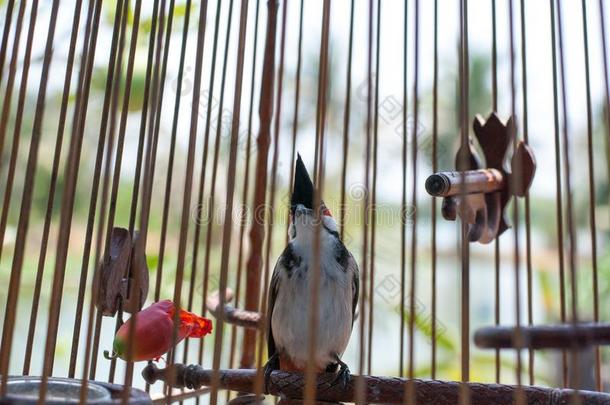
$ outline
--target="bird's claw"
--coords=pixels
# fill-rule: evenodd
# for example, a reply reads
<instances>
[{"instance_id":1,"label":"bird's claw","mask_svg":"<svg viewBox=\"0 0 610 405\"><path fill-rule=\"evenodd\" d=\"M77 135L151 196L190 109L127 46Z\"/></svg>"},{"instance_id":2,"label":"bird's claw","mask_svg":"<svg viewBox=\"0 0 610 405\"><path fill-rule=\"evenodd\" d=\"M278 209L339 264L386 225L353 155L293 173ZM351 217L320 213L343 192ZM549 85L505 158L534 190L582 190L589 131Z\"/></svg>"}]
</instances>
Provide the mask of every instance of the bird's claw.
<instances>
[{"instance_id":1,"label":"bird's claw","mask_svg":"<svg viewBox=\"0 0 610 405\"><path fill-rule=\"evenodd\" d=\"M349 382L350 382L351 378L351 373L347 364L343 362L339 359L337 359L339 367L339 370L335 380L336 383L340 383L343 389L346 389Z\"/></svg>"},{"instance_id":2,"label":"bird's claw","mask_svg":"<svg viewBox=\"0 0 610 405\"><path fill-rule=\"evenodd\" d=\"M279 369L279 355L275 352L268 360L264 366L263 371L264 369L264 382L265 394L269 394L269 387L271 375L272 372Z\"/></svg>"}]
</instances>

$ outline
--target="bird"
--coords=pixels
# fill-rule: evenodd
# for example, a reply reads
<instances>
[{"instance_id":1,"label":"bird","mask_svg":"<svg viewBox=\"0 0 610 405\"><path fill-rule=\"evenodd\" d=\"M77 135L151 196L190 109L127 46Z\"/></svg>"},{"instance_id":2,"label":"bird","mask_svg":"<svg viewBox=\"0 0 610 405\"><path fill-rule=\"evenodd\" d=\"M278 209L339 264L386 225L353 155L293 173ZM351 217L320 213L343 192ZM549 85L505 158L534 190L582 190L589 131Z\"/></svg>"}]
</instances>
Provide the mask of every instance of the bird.
<instances>
[{"instance_id":1,"label":"bird","mask_svg":"<svg viewBox=\"0 0 610 405\"><path fill-rule=\"evenodd\" d=\"M308 347L311 301L310 285L314 271L319 268L319 294L318 321L315 327L315 351L313 360L316 373L327 372L337 373L337 380L346 386L350 377L349 367L341 359L348 344L353 327L359 295L359 272L357 262L341 240L337 224L330 211L322 201L318 206L321 223L317 222L314 205L314 186L300 155L297 153L290 210L289 241L276 263L269 286L267 328L268 360L264 367L266 389L269 383L271 372L275 370L302 372L306 369L309 357ZM320 230L319 266L316 266L314 254L314 234Z\"/></svg>"}]
</instances>

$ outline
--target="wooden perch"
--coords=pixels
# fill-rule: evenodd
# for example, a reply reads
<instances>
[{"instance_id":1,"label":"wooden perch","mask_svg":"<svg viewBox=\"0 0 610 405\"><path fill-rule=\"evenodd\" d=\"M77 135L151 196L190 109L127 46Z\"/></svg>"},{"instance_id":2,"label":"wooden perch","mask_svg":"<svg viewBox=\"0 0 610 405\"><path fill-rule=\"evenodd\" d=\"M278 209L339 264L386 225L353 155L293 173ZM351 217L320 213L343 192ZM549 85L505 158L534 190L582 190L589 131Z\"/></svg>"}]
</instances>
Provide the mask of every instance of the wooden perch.
<instances>
[{"instance_id":1,"label":"wooden perch","mask_svg":"<svg viewBox=\"0 0 610 405\"><path fill-rule=\"evenodd\" d=\"M475 344L481 348L519 348L542 349L562 349L579 348L597 345L610 345L610 323L582 323L575 326L571 324L532 326L520 326L520 344L516 338L516 327L487 327L477 330L474 336Z\"/></svg>"},{"instance_id":2,"label":"wooden perch","mask_svg":"<svg viewBox=\"0 0 610 405\"><path fill-rule=\"evenodd\" d=\"M408 379L393 377L364 376L366 403L403 403L406 383L414 384L415 399L414 403L419 404L453 405L459 402L462 383L451 381ZM513 404L515 393L520 389L528 404L568 405L574 399L575 391L568 389L559 389L525 386L519 387L512 385L473 383L467 383L471 404ZM162 370L151 363L141 373L149 385L162 380L172 387L196 389L211 384L213 371L194 365L175 364ZM356 382L359 377L352 375L346 387L336 380L336 374L326 373L317 375L316 388L316 397L318 401L333 402L356 402ZM270 377L269 394L291 399L303 399L305 390L305 379L303 373L291 373L280 371L273 371ZM219 388L248 393L254 393L257 370L253 369L232 370L220 370ZM579 399L587 404L610 404L610 394L586 391L578 391Z\"/></svg>"},{"instance_id":3,"label":"wooden perch","mask_svg":"<svg viewBox=\"0 0 610 405\"><path fill-rule=\"evenodd\" d=\"M251 329L258 329L261 321L261 315L259 312L242 310L226 304L224 306L224 310L220 309L219 291L215 291L207 298L206 303L208 310L218 319L221 315L224 321L235 325ZM233 299L234 295L233 291L227 287L225 297L225 302L229 302Z\"/></svg>"}]
</instances>

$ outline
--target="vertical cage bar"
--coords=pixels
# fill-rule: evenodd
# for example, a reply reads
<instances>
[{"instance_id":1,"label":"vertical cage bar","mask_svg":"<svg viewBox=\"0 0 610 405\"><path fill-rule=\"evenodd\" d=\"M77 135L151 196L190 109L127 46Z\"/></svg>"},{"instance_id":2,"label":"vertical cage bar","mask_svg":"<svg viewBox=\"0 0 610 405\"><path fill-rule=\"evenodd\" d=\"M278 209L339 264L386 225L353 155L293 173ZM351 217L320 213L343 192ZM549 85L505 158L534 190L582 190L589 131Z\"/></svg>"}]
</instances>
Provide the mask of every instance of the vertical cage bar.
<instances>
[{"instance_id":1,"label":"vertical cage bar","mask_svg":"<svg viewBox=\"0 0 610 405\"><path fill-rule=\"evenodd\" d=\"M605 19L604 0L599 0L600 27L601 45L602 49L603 65L604 83L605 105L606 131L607 135L606 139L610 139L610 70L608 58L606 28Z\"/></svg>"},{"instance_id":2,"label":"vertical cage bar","mask_svg":"<svg viewBox=\"0 0 610 405\"><path fill-rule=\"evenodd\" d=\"M290 172L288 197L293 189L296 148L296 143L298 130L299 120L300 95L301 91L302 57L303 37L303 14L304 0L300 0L299 23L299 29L297 51L297 61L295 83L295 89L294 104L292 128L291 154L290 165ZM286 224L286 245L289 241L289 236L288 232L290 225L289 219ZM350 27L352 28L353 18L350 23ZM344 196L344 189L341 190ZM348 65L348 71L350 68L349 63ZM343 232L343 226L340 231ZM347 104L345 108L349 108Z\"/></svg>"},{"instance_id":3,"label":"vertical cage bar","mask_svg":"<svg viewBox=\"0 0 610 405\"><path fill-rule=\"evenodd\" d=\"M39 393L39 404L44 403L47 391L47 379L53 373L54 355L57 337L61 300L67 257L68 245L71 228L71 221L74 205L76 186L87 111L92 73L99 29L102 1L97 0L94 7L89 8L86 31L81 59L81 73L79 78L84 80L79 83L76 101L75 113L73 118L72 135L65 175L65 186L63 194L60 225L57 244L57 255L56 255L48 322L47 333L45 343L42 382Z\"/></svg>"},{"instance_id":4,"label":"vertical cage bar","mask_svg":"<svg viewBox=\"0 0 610 405\"><path fill-rule=\"evenodd\" d=\"M212 52L212 59L210 76L208 88L208 94L204 135L203 154L200 181L200 188L205 189L205 184L209 146L210 131L211 125L211 118L215 80L217 51L218 51L218 41L220 29L221 1L218 0L216 7L216 13ZM209 262L210 258L208 245L211 244L211 240L208 236L206 240L203 274L203 288L201 312L205 316L207 309L206 304L209 280ZM198 358L198 362L201 364L203 360L205 346L203 340L199 341ZM201 212L203 205L198 206L198 218L200 218ZM210 210L208 210L206 220L208 223L210 220ZM199 404L199 398L197 398L195 403Z\"/></svg>"},{"instance_id":5,"label":"vertical cage bar","mask_svg":"<svg viewBox=\"0 0 610 405\"><path fill-rule=\"evenodd\" d=\"M352 65L354 26L354 18L355 0L352 0L350 4L350 11L348 49L346 75L346 89L344 105L343 126L342 162L341 177L340 206L339 218L340 234L341 239L343 242L346 228L345 218L347 207L346 198L347 167L349 152L350 126L351 108ZM299 36L299 50L301 46L301 30ZM294 161L294 146L292 156L292 161ZM296 129L296 118L294 124ZM299 62L301 56L299 52ZM291 171L291 180L293 176Z\"/></svg>"},{"instance_id":6,"label":"vertical cage bar","mask_svg":"<svg viewBox=\"0 0 610 405\"><path fill-rule=\"evenodd\" d=\"M492 0L492 53L491 57L492 71L492 110L496 113L498 109L497 66L497 27L496 4L496 0ZM500 238L496 237L494 241L494 324L499 327L500 324L500 242ZM495 349L495 382L500 384L501 378L501 354L499 349Z\"/></svg>"},{"instance_id":7,"label":"vertical cage bar","mask_svg":"<svg viewBox=\"0 0 610 405\"><path fill-rule=\"evenodd\" d=\"M374 13L373 0L369 0L368 7L368 24L367 77L367 109L365 125L364 175L365 195L362 215L363 225L363 235L361 259L362 266L360 295L359 300L359 354L358 358L359 368L359 374L362 375L365 369L365 360L366 338L365 332L366 320L366 312L368 276L369 217L370 203L369 197L370 181L369 171L371 159L371 130L372 118L371 114L372 86L373 34L373 23ZM365 380L361 377L356 380L356 404L363 404L365 401Z\"/></svg>"},{"instance_id":8,"label":"vertical cage bar","mask_svg":"<svg viewBox=\"0 0 610 405\"><path fill-rule=\"evenodd\" d=\"M110 249L112 232L114 227L117 200L118 196L118 189L121 177L122 164L129 106L134 68L141 9L141 0L136 0L133 15L130 43L122 105L120 118L114 169L108 214L103 261L105 266L108 266L110 262ZM123 303L122 298L119 298L118 313L116 322L115 331L122 325ZM109 375L109 382L113 382L116 365L116 359L112 359ZM128 275L124 273L124 278Z\"/></svg>"},{"instance_id":9,"label":"vertical cage bar","mask_svg":"<svg viewBox=\"0 0 610 405\"><path fill-rule=\"evenodd\" d=\"M609 66L607 51L607 41L605 21L605 13L603 0L599 0L600 28L602 50L603 64L604 86L605 101L604 108L605 106L606 130L606 143L610 138L610 85ZM607 159L610 159L610 156L606 155ZM600 384L600 389L604 388ZM601 381L601 377L600 379L597 381Z\"/></svg>"},{"instance_id":10,"label":"vertical cage bar","mask_svg":"<svg viewBox=\"0 0 610 405\"><path fill-rule=\"evenodd\" d=\"M235 184L236 163L241 107L241 102L245 46L245 38L247 25L248 7L248 1L244 0L241 4L239 34L239 40L237 48L236 76L230 147L229 165L227 177L228 181L226 196L226 207L223 226L222 251L220 270L220 307L224 309L229 261L229 253L231 240L233 203ZM217 389L220 378L219 370L224 322L222 310L217 320L213 361L213 369L212 388L210 402L213 405L217 403ZM229 35L227 35L227 46L229 42ZM226 66L226 54L225 56L225 68ZM218 138L217 143L221 141Z\"/></svg>"},{"instance_id":11,"label":"vertical cage bar","mask_svg":"<svg viewBox=\"0 0 610 405\"><path fill-rule=\"evenodd\" d=\"M239 304L241 296L243 274L243 268L245 267L244 256L244 243L248 212L248 204L250 176L250 166L252 142L252 123L254 107L254 100L256 77L257 47L260 4L260 0L256 0L255 12L253 45L251 79L247 131L247 138L245 152L245 169L243 177L242 206L244 211L240 224L239 246L238 250L237 269L235 297L235 302ZM233 325L232 330L229 365L234 368L237 337L237 328ZM252 216L253 212L249 212L253 221L254 219Z\"/></svg>"},{"instance_id":12,"label":"vertical cage bar","mask_svg":"<svg viewBox=\"0 0 610 405\"><path fill-rule=\"evenodd\" d=\"M413 107L412 148L411 147L412 159L412 184L411 207L417 207L417 170L418 148L417 129L419 122L419 105L418 101L419 81L419 0L415 0L414 51ZM417 218L416 211L413 210L411 224L412 229L411 240L410 282L409 323L409 333L410 337L409 352L409 370L408 375L411 380L415 377L414 370L414 341L415 337L414 332L416 292L417 260Z\"/></svg>"},{"instance_id":13,"label":"vertical cage bar","mask_svg":"<svg viewBox=\"0 0 610 405\"><path fill-rule=\"evenodd\" d=\"M597 248L596 221L596 198L593 147L593 126L591 92L589 51L588 30L588 25L586 1L581 1L582 13L585 72L586 95L587 115L587 145L588 167L589 207L589 222L591 242L592 278L593 310L593 322L599 322L599 298L598 275ZM601 350L599 346L594 347L595 359L595 386L597 391L602 391L601 360Z\"/></svg>"},{"instance_id":14,"label":"vertical cage bar","mask_svg":"<svg viewBox=\"0 0 610 405\"><path fill-rule=\"evenodd\" d=\"M520 260L519 215L519 204L515 194L513 204L514 253L514 273L515 295L515 326L513 340L518 343L515 353L516 359L516 365L515 376L517 387L514 394L516 404L525 404L525 398L522 384L521 329L521 303ZM511 118L508 126L512 125L516 127L516 91L515 74L514 13L514 7L513 0L510 0L508 4L509 28L509 47L510 69L510 92ZM509 187L513 190L517 190L522 181L520 165L512 165L513 171L511 174ZM514 153L517 151L518 135L515 130L513 134L512 144Z\"/></svg>"},{"instance_id":15,"label":"vertical cage bar","mask_svg":"<svg viewBox=\"0 0 610 405\"><path fill-rule=\"evenodd\" d=\"M127 281L126 291L127 297L131 299L129 311L133 319L129 324L128 333L128 342L126 350L126 363L123 391L121 400L122 404L127 404L131 390L134 366L133 361L134 342L137 320L136 315L141 309L142 298L146 301L146 297L141 297L141 273L139 269L146 268L145 259L141 259L145 253L146 241L148 229L148 212L150 196L145 200L147 185L143 184L142 191L143 195L141 211L139 233L136 240L135 226L140 188L140 181L147 183L147 177L140 179L143 164L148 161L149 146L147 152L147 156L143 159L149 98L157 21L158 16L159 0L154 0L149 38L142 109L141 113L135 172L129 221L129 233L132 237L133 251L129 261L126 277ZM147 145L150 146L150 139ZM149 175L148 171L144 174ZM136 269L133 275L134 268Z\"/></svg>"},{"instance_id":16,"label":"vertical cage bar","mask_svg":"<svg viewBox=\"0 0 610 405\"><path fill-rule=\"evenodd\" d=\"M184 268L186 260L186 252L188 240L188 232L191 210L191 201L196 143L198 110L200 88L194 87L191 108L191 117L188 141L187 157L184 180L182 204L181 209L176 269L173 296L174 305L182 307L182 290L184 278ZM176 357L175 345L178 343L179 311L175 311L173 315L172 345L173 349L168 353L168 363L173 364ZM187 0L182 45L180 65L184 66L185 49L188 37L188 30L190 19L191 0ZM200 85L201 65L200 59L203 51L202 42L204 34L198 29L197 52L196 56L198 67L196 74L197 84ZM181 88L179 84L176 94L175 108L173 118L172 137L175 141L180 107L179 99L181 95ZM166 403L171 403L172 387L163 386L166 390ZM229 30L231 18L232 1L229 13ZM177 79L182 83L182 75Z\"/></svg>"},{"instance_id":17,"label":"vertical cage bar","mask_svg":"<svg viewBox=\"0 0 610 405\"><path fill-rule=\"evenodd\" d=\"M233 0L229 4L227 29L226 33L224 55L222 67L220 89L220 97L218 105L217 129L214 144L214 152L212 166L210 193L208 199L206 239L204 274L208 277L204 283L204 297L202 305L204 305L207 298L207 293L209 278L209 272L211 256L212 228L215 203L216 185L221 140L222 130L222 115L224 107L224 97L226 78L227 63L230 43L230 34L232 22L233 6ZM208 136L209 126L209 120L206 124L206 137ZM221 298L224 303L224 292L221 292ZM219 335L216 335L214 353L216 353L216 339Z\"/></svg>"},{"instance_id":18,"label":"vertical cage bar","mask_svg":"<svg viewBox=\"0 0 610 405\"><path fill-rule=\"evenodd\" d=\"M469 61L468 24L468 0L460 0L460 52L459 56L460 66L460 77L459 81L461 113L460 125L461 129L460 140L462 153L458 157L458 168L462 173L467 167L466 155L469 150ZM461 281L461 362L461 381L464 383L470 380L470 272L470 261L469 242L467 234L468 225L462 220L460 227ZM462 384L460 391L460 404L470 404L470 393L467 384ZM462 185L460 192L464 199L465 189Z\"/></svg>"},{"instance_id":19,"label":"vertical cage bar","mask_svg":"<svg viewBox=\"0 0 610 405\"><path fill-rule=\"evenodd\" d=\"M161 0L159 16L159 27L157 33L153 78L153 88L151 96L151 110L148 119L148 133L149 131L148 139L145 170L145 177L143 193L143 199L146 205L143 208L140 221L148 226L148 217L150 214L150 208L156 164L158 143L158 134L156 126L157 111L161 112L163 95L162 89L163 85L160 81L159 76L165 74L166 62L162 66L161 53L164 47L164 31L166 0ZM146 382L145 387L146 392L150 392L150 385ZM143 243L147 243L147 239L143 237ZM170 42L168 37L166 42ZM157 295L158 291L153 293ZM156 298L154 302L159 301Z\"/></svg>"},{"instance_id":20,"label":"vertical cage bar","mask_svg":"<svg viewBox=\"0 0 610 405\"><path fill-rule=\"evenodd\" d=\"M14 288L18 296L25 251L35 182L35 175L38 158L38 153L42 131L42 124L46 105L45 101L50 68L52 59L53 44L59 5L59 0L54 0L52 6L51 13L44 54L44 58L40 80L40 86L38 92L31 136L30 147L28 155L19 217L11 273L11 281L15 280L16 285L8 287L10 292ZM22 81L27 83L27 71L22 76ZM13 335L14 320L8 331ZM10 352L12 337L8 344L8 351ZM29 56L25 63L29 65ZM12 311L16 314L16 307ZM38 300L39 296L33 299ZM13 141L17 143L17 138Z\"/></svg>"},{"instance_id":21,"label":"vertical cage bar","mask_svg":"<svg viewBox=\"0 0 610 405\"><path fill-rule=\"evenodd\" d=\"M367 77L366 75L367 87L367 104L365 126L364 176L364 205L362 213L362 231L363 231L361 260L362 266L362 271L360 275L361 288L358 306L360 315L358 322L360 322L359 329L359 346L358 365L359 375L364 374L366 345L366 336L365 332L366 320L366 306L368 290L368 273L369 225L370 195L369 197L370 181L369 171L371 160L371 138L372 110L371 106L373 97L372 92L373 58L373 0L369 0L368 17ZM356 379L356 404L363 404L365 399L365 382L363 378Z\"/></svg>"},{"instance_id":22,"label":"vertical cage bar","mask_svg":"<svg viewBox=\"0 0 610 405\"><path fill-rule=\"evenodd\" d=\"M407 175L408 165L407 147L408 143L407 126L408 90L407 74L408 66L408 0L404 0L403 33L403 84L402 88L403 92L402 125L402 153L401 157L402 163L402 189L401 212L401 257L400 268L401 272L400 303L400 337L399 360L399 376L404 377L404 360L405 352L404 348L405 340L405 333L406 305L405 301L406 281L406 262L407 226Z\"/></svg>"},{"instance_id":23,"label":"vertical cage bar","mask_svg":"<svg viewBox=\"0 0 610 405\"><path fill-rule=\"evenodd\" d=\"M273 240L273 227L275 219L275 212L274 207L276 190L278 161L279 157L280 123L282 92L282 87L284 67L285 47L285 35L287 11L287 1L284 0L282 6L282 22L280 30L280 53L279 66L277 76L278 83L275 101L275 110L272 110L276 117L270 116L270 120L274 118L273 156L272 161L271 176L269 188L269 199L264 210L268 216L266 227L265 239L266 239L262 281L264 286L262 295L260 298L259 308L265 308L265 312L269 318L268 322L270 323L270 309L266 304L269 299L269 289L271 269L271 259L270 257ZM262 330L258 337L257 351L257 367L260 371L263 358L263 347L265 342L265 338L270 339ZM261 376L257 374L257 395L262 391ZM273 90L271 90L269 102L273 104ZM272 333L269 328L266 333Z\"/></svg>"},{"instance_id":24,"label":"vertical cage bar","mask_svg":"<svg viewBox=\"0 0 610 405\"><path fill-rule=\"evenodd\" d=\"M75 7L71 32L70 47L67 60L65 77L57 131L50 179L49 184L47 203L39 253L34 290L27 336L26 347L23 364L23 374L28 375L30 370L35 331L38 315L41 291L52 216L53 207L62 148L65 124L70 91L70 86L73 70L80 17L83 2L79 2Z\"/></svg>"},{"instance_id":25,"label":"vertical cage bar","mask_svg":"<svg viewBox=\"0 0 610 405\"><path fill-rule=\"evenodd\" d=\"M4 20L4 26L1 44L0 45L0 83L1 85L4 73L4 65L6 57L6 52L8 45L8 40L12 21L14 5L14 0L8 0L6 8L6 12Z\"/></svg>"},{"instance_id":26,"label":"vertical cage bar","mask_svg":"<svg viewBox=\"0 0 610 405\"><path fill-rule=\"evenodd\" d=\"M12 97L18 58L19 54L19 46L22 33L23 21L27 2L22 1L18 10L17 17L13 39L12 53L8 69L8 77L2 106L2 110L0 122L0 156L4 155L3 154L5 139L7 129ZM4 236L5 229L0 227L0 259L4 242ZM3 167L0 161L0 169ZM1 71L4 72L3 65Z\"/></svg>"},{"instance_id":27,"label":"vertical cage bar","mask_svg":"<svg viewBox=\"0 0 610 405\"><path fill-rule=\"evenodd\" d=\"M554 131L555 157L556 197L557 240L558 244L559 273L560 317L561 324L566 322L565 278L564 240L563 223L563 195L561 177L561 149L559 115L559 103L557 79L557 64L555 14L555 4L554 0L549 0L550 6L551 32L552 66L553 88ZM564 348L562 351L562 366L563 386L568 387L568 373L567 354Z\"/></svg>"},{"instance_id":28,"label":"vertical cage bar","mask_svg":"<svg viewBox=\"0 0 610 405\"><path fill-rule=\"evenodd\" d=\"M160 83L158 107L156 113L153 138L155 143L158 141L162 113L162 109L164 94L168 60L171 47L172 27L175 8L175 0L170 0L169 7L166 31L166 43L163 58L163 64ZM162 213L162 220L158 256L158 261L155 280L154 299L155 302L160 299L161 291L161 285L163 274L163 270L165 247L165 241L167 229L167 212L169 204L167 193L168 182L166 176L166 185ZM179 66L177 84L181 89L182 81L182 70ZM168 170L173 160L170 158L168 162ZM170 147L170 157L171 155L171 145Z\"/></svg>"},{"instance_id":29,"label":"vertical cage bar","mask_svg":"<svg viewBox=\"0 0 610 405\"><path fill-rule=\"evenodd\" d=\"M434 197L431 198L431 298L431 338L432 342L431 349L431 378L436 379L437 355L437 347L436 343L437 337L437 242L437 226L436 222L437 214L437 199ZM434 36L433 71L432 110L432 173L438 171L438 0L434 0Z\"/></svg>"},{"instance_id":30,"label":"vertical cage bar","mask_svg":"<svg viewBox=\"0 0 610 405\"><path fill-rule=\"evenodd\" d=\"M567 102L567 92L565 62L563 38L563 30L561 1L557 0L557 18L559 43L560 81L561 86L563 123L562 139L564 148L563 153L564 176L566 199L566 218L568 230L568 239L569 243L568 258L570 284L571 312L571 321L575 326L578 322L578 304L577 297L576 260L577 250L576 239L573 216L573 207L571 179L570 167L569 128L569 120ZM580 378L578 369L579 359L577 348L573 347L571 351L572 370L571 375L571 383L575 389L575 401L578 401L578 390L580 382Z\"/></svg>"},{"instance_id":31,"label":"vertical cage bar","mask_svg":"<svg viewBox=\"0 0 610 405\"><path fill-rule=\"evenodd\" d=\"M23 117L27 92L27 87L31 62L31 55L38 12L38 1L34 0L31 4L30 17L25 53L22 65L21 81L13 130L13 140L10 156L2 209L0 221L0 244L3 244L4 240L13 189L16 166L21 140L23 121ZM5 127L8 123L3 121L2 125ZM0 258L2 253L2 247L0 247Z\"/></svg>"},{"instance_id":32,"label":"vertical cage bar","mask_svg":"<svg viewBox=\"0 0 610 405\"><path fill-rule=\"evenodd\" d=\"M124 0L121 4L117 4L115 24L119 23L118 42L118 51L117 55L109 60L109 68L114 63L113 71L114 70L110 97L110 122L105 125L106 118L102 119L102 124L108 127L106 159L104 166L104 170L102 182L102 191L100 204L99 217L96 233L95 258L95 269L98 269L103 257L105 247L103 244L105 237L104 230L106 226L106 218L105 213L108 209L110 188L110 183L112 176L112 167L117 126L119 119L119 99L122 80L124 49L125 51L125 37L127 22L127 10L129 6L129 0ZM101 311L97 311L95 315L95 326L93 338L91 361L90 379L94 379L96 372L103 315ZM111 373L114 368L114 362L110 364ZM107 103L107 96L105 95L104 103ZM113 41L115 41L115 35L113 32ZM87 358L84 362L88 362Z\"/></svg>"},{"instance_id":33,"label":"vertical cage bar","mask_svg":"<svg viewBox=\"0 0 610 405\"><path fill-rule=\"evenodd\" d=\"M521 0L520 5L521 48L521 66L522 88L523 129L523 139L526 144L529 143L528 109L527 94L527 51L526 45L527 41L526 30L525 7L525 1ZM532 301L533 278L531 244L531 227L530 202L529 189L525 196L525 222L526 238L525 242L526 252L527 301L527 320L528 326L533 326L533 299ZM528 353L528 367L529 385L534 385L535 381L535 351L529 348Z\"/></svg>"},{"instance_id":34,"label":"vertical cage bar","mask_svg":"<svg viewBox=\"0 0 610 405\"><path fill-rule=\"evenodd\" d=\"M205 279L204 283L203 306L207 299L207 293L209 278L209 272L211 256L211 247L213 230L212 226L214 222L213 218L215 206L216 183L218 167L222 129L222 115L224 108L224 97L226 77L227 62L230 42L230 34L232 19L233 4L232 0L229 4L227 29L226 34L224 55L222 67L220 89L220 95L218 111L217 124L212 165L210 192L208 199L208 205L206 221L207 225L206 236L204 274ZM210 120L206 121L206 143L209 138ZM212 100L210 95L208 110L210 113ZM207 153L204 157L204 168L207 163L206 159ZM205 178L205 172L203 172L202 182ZM209 144L204 146L206 150Z\"/></svg>"},{"instance_id":35,"label":"vertical cage bar","mask_svg":"<svg viewBox=\"0 0 610 405\"><path fill-rule=\"evenodd\" d=\"M381 31L381 0L377 0L377 8L375 64L375 74L373 116L373 144L372 167L371 209L371 221L370 225L371 233L370 239L369 288L368 325L367 348L367 374L371 374L373 355L374 305L375 271L376 243L377 201L377 179L378 157L379 95L380 65Z\"/></svg>"},{"instance_id":36,"label":"vertical cage bar","mask_svg":"<svg viewBox=\"0 0 610 405\"><path fill-rule=\"evenodd\" d=\"M281 113L285 50L285 45L287 9L288 3L284 0L282 6L282 21L280 31L280 53L278 70L277 75L278 84L276 90L274 118L273 156L271 170L271 176L269 198L267 205L270 216L267 223L266 240L264 264L264 275L263 282L268 286L271 269L271 253L273 242L273 233L275 218L275 197L276 193L279 153ZM267 299L266 295L260 298L263 301ZM261 343L265 339L260 339Z\"/></svg>"},{"instance_id":37,"label":"vertical cage bar","mask_svg":"<svg viewBox=\"0 0 610 405\"><path fill-rule=\"evenodd\" d=\"M205 180L205 165L202 157L202 164L200 170L196 209L197 215L194 222L194 233L191 258L191 268L188 293L187 310L192 312L193 308L194 293L197 280L197 273L202 222L203 199ZM207 26L206 22L207 18L208 2L202 2L200 5L200 10L198 26L198 31L197 48L202 47L202 53L205 45L205 33ZM183 363L187 363L189 348L189 339L185 339L183 350ZM191 109L199 113L200 94L192 101ZM197 89L201 88L201 74L200 69L195 71L197 82ZM207 155L207 145L203 145L202 156ZM202 64L202 61L198 61L196 56L196 63ZM203 52L201 56L203 61ZM205 305L205 299L202 304Z\"/></svg>"},{"instance_id":38,"label":"vertical cage bar","mask_svg":"<svg viewBox=\"0 0 610 405\"><path fill-rule=\"evenodd\" d=\"M407 288L407 208L407 146L408 142L407 127L408 85L407 80L408 42L409 2L406 0L404 2L403 28L402 73L402 153L401 157L402 163L402 195L400 217L401 221L400 226L400 344L398 366L398 375L404 378L405 337L405 292Z\"/></svg>"},{"instance_id":39,"label":"vertical cage bar","mask_svg":"<svg viewBox=\"0 0 610 405\"><path fill-rule=\"evenodd\" d=\"M277 25L277 12L278 4L277 0L272 0L267 3L267 27L265 41L265 48L262 75L262 82L259 106L259 115L260 119L259 132L257 139L257 158L255 176L256 181L252 208L254 217L262 219L253 221L250 233L250 254L247 265L246 310L258 309L259 303L260 286L262 263L262 249L264 234L264 226L266 214L264 206L267 185L266 176L270 138L270 128L273 115L273 102L275 51L275 37ZM243 353L240 367L247 367L254 364L255 348L257 334L247 330L244 333ZM260 371L257 377L257 391L262 390ZM263 300L261 314L266 315L267 309L266 300ZM259 371L262 360L260 354L257 361ZM262 327L258 331L261 340L264 335ZM265 283L263 297L267 296L267 286ZM266 276L262 279L266 280Z\"/></svg>"},{"instance_id":40,"label":"vertical cage bar","mask_svg":"<svg viewBox=\"0 0 610 405\"><path fill-rule=\"evenodd\" d=\"M2 252L5 239L11 200L13 189L16 166L21 140L23 117L31 59L32 47L37 19L38 7L38 0L31 1L30 17L24 57L23 56L21 79L13 128L12 144L9 161L8 171L5 184L1 215L0 216L0 259L2 256ZM9 119L8 115L11 108L11 100L9 92L13 87L7 86L7 97L4 102L2 114L2 121L0 124L0 141L2 144L7 128ZM14 56L18 55L18 47L13 47ZM0 150L0 157L2 154L2 150Z\"/></svg>"},{"instance_id":41,"label":"vertical cage bar","mask_svg":"<svg viewBox=\"0 0 610 405\"><path fill-rule=\"evenodd\" d=\"M247 264L246 310L256 310L259 306L259 300L262 264L262 251L264 235L264 227L267 213L265 209L265 200L267 185L267 169L271 127L273 115L273 97L275 73L275 56L278 0L267 1L267 20L259 105L259 133L257 137L257 156L255 178L256 179L252 206L254 218L259 219L252 221L250 232L250 253ZM263 390L262 355L262 341L265 335L265 325L261 323L257 331L244 330L244 336L240 368L252 367L256 363L257 372L254 390L258 396ZM261 319L267 319L267 300L263 300L261 307ZM268 284L263 284L263 298L268 296ZM263 281L268 277L264 275Z\"/></svg>"},{"instance_id":42,"label":"vertical cage bar","mask_svg":"<svg viewBox=\"0 0 610 405\"><path fill-rule=\"evenodd\" d=\"M315 185L313 199L313 203L315 223L313 241L312 263L309 270L313 272L309 285L310 307L308 313L308 359L305 371L305 380L304 397L306 405L312 405L316 403L316 375L317 371L315 363L320 313L320 284L322 267L321 258L322 206L322 196L324 188L325 132L327 108L328 71L331 4L331 0L324 0L319 57L317 100L316 107L316 154L314 176Z\"/></svg>"}]
</instances>

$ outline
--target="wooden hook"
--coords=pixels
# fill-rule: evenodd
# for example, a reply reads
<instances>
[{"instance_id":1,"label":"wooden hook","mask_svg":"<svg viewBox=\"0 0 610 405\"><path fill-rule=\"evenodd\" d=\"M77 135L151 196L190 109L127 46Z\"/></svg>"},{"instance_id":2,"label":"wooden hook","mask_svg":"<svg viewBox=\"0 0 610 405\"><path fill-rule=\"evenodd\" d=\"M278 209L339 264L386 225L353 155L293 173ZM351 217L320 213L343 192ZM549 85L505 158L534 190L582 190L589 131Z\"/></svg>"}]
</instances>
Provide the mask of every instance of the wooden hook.
<instances>
[{"instance_id":1,"label":"wooden hook","mask_svg":"<svg viewBox=\"0 0 610 405\"><path fill-rule=\"evenodd\" d=\"M128 312L132 306L131 301L136 296L140 297L139 308L143 305L146 299L149 284L148 271L143 245L138 233L134 231L133 239L127 229L116 227L112 231L110 246L110 256L107 262L103 260L100 264L99 272L94 282L94 287L97 291L96 307L106 316L114 316L118 309L118 302L122 302L124 311ZM138 284L139 294L135 294L135 272L139 272Z\"/></svg>"},{"instance_id":2,"label":"wooden hook","mask_svg":"<svg viewBox=\"0 0 610 405\"><path fill-rule=\"evenodd\" d=\"M509 149L516 135L515 117L510 117L505 125L493 111L486 121L478 115L474 118L473 127L476 138L484 156L484 166L474 147L472 139L458 150L456 157L456 165L458 171L434 173L426 181L425 186L428 193L436 197L443 197L441 211L444 218L452 221L459 217L468 224L468 238L470 242L490 243L509 227L505 217L505 209L512 196L522 197L526 195L532 182L536 168L536 162L531 148L522 141L517 143L510 160L510 172L507 168Z\"/></svg>"}]
</instances>

